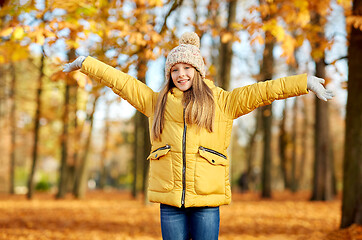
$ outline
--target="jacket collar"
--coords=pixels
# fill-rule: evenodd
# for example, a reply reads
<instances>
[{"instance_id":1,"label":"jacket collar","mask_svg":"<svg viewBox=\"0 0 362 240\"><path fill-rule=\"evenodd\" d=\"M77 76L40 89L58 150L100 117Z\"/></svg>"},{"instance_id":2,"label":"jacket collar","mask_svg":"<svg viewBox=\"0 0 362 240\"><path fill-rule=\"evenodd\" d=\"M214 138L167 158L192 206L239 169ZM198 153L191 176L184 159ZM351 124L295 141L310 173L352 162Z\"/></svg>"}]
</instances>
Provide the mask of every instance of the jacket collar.
<instances>
[{"instance_id":1,"label":"jacket collar","mask_svg":"<svg viewBox=\"0 0 362 240\"><path fill-rule=\"evenodd\" d=\"M215 86L214 82L208 79L204 79L204 81L208 86L210 89L213 89Z\"/></svg>"}]
</instances>

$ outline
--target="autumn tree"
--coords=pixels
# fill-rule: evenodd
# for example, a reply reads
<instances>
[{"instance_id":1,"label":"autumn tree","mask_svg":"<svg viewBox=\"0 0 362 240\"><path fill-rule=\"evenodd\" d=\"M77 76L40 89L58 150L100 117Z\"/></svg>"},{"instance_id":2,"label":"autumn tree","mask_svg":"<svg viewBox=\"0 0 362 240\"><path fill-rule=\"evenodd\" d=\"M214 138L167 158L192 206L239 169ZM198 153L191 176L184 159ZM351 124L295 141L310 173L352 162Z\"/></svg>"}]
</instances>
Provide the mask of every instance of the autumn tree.
<instances>
[{"instance_id":1,"label":"autumn tree","mask_svg":"<svg viewBox=\"0 0 362 240\"><path fill-rule=\"evenodd\" d=\"M12 102L11 105L10 120L11 128L10 126L11 131L11 135L10 160L10 193L13 194L15 193L15 160L16 138L16 134L17 130L16 123L17 119L16 118L16 88L17 76L16 76L14 63L10 63L11 68L10 69L12 78L11 81L10 97Z\"/></svg>"},{"instance_id":2,"label":"autumn tree","mask_svg":"<svg viewBox=\"0 0 362 240\"><path fill-rule=\"evenodd\" d=\"M362 74L361 70L362 54L362 0L353 0L352 15L347 18L351 30L350 30L348 54L348 64L349 68L348 73L348 94L346 110L345 147L343 173L343 190L341 227L345 228L353 224L357 224L362 225L362 163L361 159L362 153L362 95L360 92L362 88Z\"/></svg>"},{"instance_id":3,"label":"autumn tree","mask_svg":"<svg viewBox=\"0 0 362 240\"><path fill-rule=\"evenodd\" d=\"M6 103L5 99L8 97L10 100L10 116L9 114L10 124L9 131L11 139L9 149L10 147L9 172L9 184L10 182L9 191L11 193L15 193L15 179L16 157L17 116L17 104L18 106L17 97L17 87L18 77L16 71L16 67L17 63L25 59L29 56L28 50L22 46L21 42L25 35L23 27L19 22L17 16L28 9L29 5L25 4L16 6L13 5L12 1L3 1L0 10L0 36L1 40L0 47L0 56L1 70L5 70L4 68L6 65L10 72L10 84L9 93L7 97L5 95L1 96L0 107L1 108L3 103ZM1 88L6 92L6 74L2 74ZM3 113L0 108L1 119Z\"/></svg>"},{"instance_id":4,"label":"autumn tree","mask_svg":"<svg viewBox=\"0 0 362 240\"><path fill-rule=\"evenodd\" d=\"M28 179L28 192L27 196L29 199L32 198L33 194L34 184L34 178L38 157L38 146L39 142L40 122L41 111L42 105L41 99L43 87L44 68L45 62L44 64L45 59L44 54L42 54L39 71L38 81L37 85L36 104L36 113L34 119L34 138L32 154L32 160L31 171Z\"/></svg>"},{"instance_id":5,"label":"autumn tree","mask_svg":"<svg viewBox=\"0 0 362 240\"><path fill-rule=\"evenodd\" d=\"M330 148L331 144L329 134L329 119L328 102L323 102L315 96L315 137L314 172L313 187L312 200L329 200L333 198L332 183L332 174ZM326 79L325 66L325 51L329 43L326 39L325 34L325 27L327 20L326 15L330 4L329 1L321 1L317 3L316 2L310 3L312 15L312 24L314 31L310 31L309 40L312 46L312 56L316 64L316 71L315 75L322 78Z\"/></svg>"},{"instance_id":6,"label":"autumn tree","mask_svg":"<svg viewBox=\"0 0 362 240\"><path fill-rule=\"evenodd\" d=\"M268 105L261 108L262 115L263 137L264 142L263 149L262 174L262 197L267 198L271 198L271 164L272 160L271 145L271 140L272 132L271 134L272 120L272 105ZM265 30L265 43L262 62L260 70L260 81L270 80L273 78L274 68L274 59L273 52L276 40L270 30ZM270 11L267 11L265 15L262 15L262 22L267 25L275 21L273 9L274 4L263 1L259 1L262 6L266 7Z\"/></svg>"},{"instance_id":7,"label":"autumn tree","mask_svg":"<svg viewBox=\"0 0 362 240\"><path fill-rule=\"evenodd\" d=\"M219 51L220 61L219 59L218 74L217 80L218 79L221 87L226 90L229 90L230 86L233 52L232 50L233 40L230 36L232 31L232 25L235 23L236 19L237 0L232 0L228 2L227 10L228 10L227 24L221 39Z\"/></svg>"},{"instance_id":8,"label":"autumn tree","mask_svg":"<svg viewBox=\"0 0 362 240\"><path fill-rule=\"evenodd\" d=\"M29 32L29 36L34 39L32 40L39 44L41 49L41 54L39 68L39 74L37 79L36 90L36 109L34 119L34 137L32 151L32 162L30 172L28 179L28 191L27 196L29 199L33 197L34 185L34 178L36 170L38 159L39 154L40 130L40 122L42 106L43 83L43 79L45 76L45 54L44 50L45 42L45 38L54 34L47 35L46 33L51 31L45 29L46 23L48 20L45 16L49 9L47 3L44 4L44 7L37 9L34 3L31 3L30 8L36 11L38 15L34 17L40 17L40 23L33 28L36 29L32 32Z\"/></svg>"},{"instance_id":9,"label":"autumn tree","mask_svg":"<svg viewBox=\"0 0 362 240\"><path fill-rule=\"evenodd\" d=\"M59 190L57 195L58 199L64 197L65 193L71 190L76 197L82 198L86 190L86 183L88 180L88 161L91 149L93 126L95 107L100 96L100 90L103 88L99 85L92 86L91 90L87 92L92 107L87 112L87 117L85 122L79 123L77 118L78 104L78 95L80 91L85 92L84 87L89 82L87 77L80 78L78 73L73 73L65 75L57 72L54 76L64 80L65 88L64 95L63 132L61 138L61 160ZM54 22L55 29L59 32L65 29L70 31L69 35L65 37L68 45L68 58L71 63L76 57L76 51L79 46L79 41L88 39L91 33L99 35L102 39L101 44L93 46L89 49L93 56L109 64L114 65L115 59L108 60L105 56L106 50L116 45L115 40L108 37L114 34L110 29L114 28L117 32L122 25L115 26L119 22L108 22L110 16L110 12L113 12L113 16L121 16L115 20L122 21L122 15L116 10L116 1L96 1L92 6L88 1L80 2L69 1L64 3L58 3L53 7L66 9L68 13ZM80 20L85 20L89 22L89 26L86 30ZM83 134L85 138L83 142L81 138ZM80 37L82 33L84 37Z\"/></svg>"}]
</instances>

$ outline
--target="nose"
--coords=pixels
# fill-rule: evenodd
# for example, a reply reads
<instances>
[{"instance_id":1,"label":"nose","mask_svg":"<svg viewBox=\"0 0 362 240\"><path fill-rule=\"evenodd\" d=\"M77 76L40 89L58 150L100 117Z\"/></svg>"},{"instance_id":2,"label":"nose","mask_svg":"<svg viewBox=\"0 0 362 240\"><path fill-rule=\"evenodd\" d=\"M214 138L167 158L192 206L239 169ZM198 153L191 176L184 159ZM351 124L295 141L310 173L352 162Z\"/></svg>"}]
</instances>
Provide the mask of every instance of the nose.
<instances>
[{"instance_id":1,"label":"nose","mask_svg":"<svg viewBox=\"0 0 362 240\"><path fill-rule=\"evenodd\" d=\"M179 76L184 76L185 75L185 71L182 67L179 71Z\"/></svg>"}]
</instances>

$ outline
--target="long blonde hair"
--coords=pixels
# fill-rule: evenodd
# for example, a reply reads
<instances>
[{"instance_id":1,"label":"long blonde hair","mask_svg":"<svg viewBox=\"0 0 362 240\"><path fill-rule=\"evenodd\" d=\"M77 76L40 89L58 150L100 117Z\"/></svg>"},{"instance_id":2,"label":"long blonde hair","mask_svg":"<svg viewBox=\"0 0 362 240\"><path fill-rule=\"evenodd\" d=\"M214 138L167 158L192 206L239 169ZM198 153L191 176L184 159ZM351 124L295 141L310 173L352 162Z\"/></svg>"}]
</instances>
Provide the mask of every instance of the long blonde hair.
<instances>
[{"instance_id":1,"label":"long blonde hair","mask_svg":"<svg viewBox=\"0 0 362 240\"><path fill-rule=\"evenodd\" d=\"M195 72L192 85L187 91L184 91L182 103L183 103L185 110L185 119L187 124L195 124L201 128L206 128L210 132L214 131L213 130L214 115L215 109L215 105L212 91L203 80L199 72L195 68ZM175 86L170 75L168 82L162 90L160 91L155 109L155 115L152 128L152 136L154 140L160 140L163 128L164 122L164 115L168 92Z\"/></svg>"}]
</instances>

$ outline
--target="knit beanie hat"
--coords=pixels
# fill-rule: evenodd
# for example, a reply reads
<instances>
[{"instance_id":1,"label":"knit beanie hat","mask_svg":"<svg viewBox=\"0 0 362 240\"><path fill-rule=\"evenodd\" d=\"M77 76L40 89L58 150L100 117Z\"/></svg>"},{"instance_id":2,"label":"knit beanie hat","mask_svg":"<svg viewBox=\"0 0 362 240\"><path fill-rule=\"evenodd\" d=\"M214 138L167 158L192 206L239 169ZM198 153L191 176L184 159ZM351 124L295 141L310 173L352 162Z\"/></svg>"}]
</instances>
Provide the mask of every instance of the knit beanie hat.
<instances>
[{"instance_id":1,"label":"knit beanie hat","mask_svg":"<svg viewBox=\"0 0 362 240\"><path fill-rule=\"evenodd\" d=\"M200 39L195 32L185 32L181 37L179 41L180 45L172 49L168 55L166 60L165 69L165 73L166 81L169 82L170 72L172 66L178 63L186 63L191 65L196 68L197 71L201 74L202 78L205 78L205 66L200 50Z\"/></svg>"}]
</instances>

